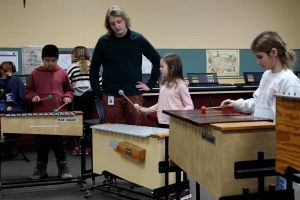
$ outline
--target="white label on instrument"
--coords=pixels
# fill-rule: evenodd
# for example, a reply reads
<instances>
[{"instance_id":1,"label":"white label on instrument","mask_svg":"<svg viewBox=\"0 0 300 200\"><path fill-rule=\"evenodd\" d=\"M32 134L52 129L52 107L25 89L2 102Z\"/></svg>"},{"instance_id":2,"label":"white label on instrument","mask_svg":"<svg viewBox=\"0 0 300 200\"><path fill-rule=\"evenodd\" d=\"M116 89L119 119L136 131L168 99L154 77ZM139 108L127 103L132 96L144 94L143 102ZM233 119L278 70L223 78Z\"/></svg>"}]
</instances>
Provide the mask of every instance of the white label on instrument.
<instances>
[{"instance_id":1,"label":"white label on instrument","mask_svg":"<svg viewBox=\"0 0 300 200\"><path fill-rule=\"evenodd\" d=\"M108 96L108 105L114 105L114 96Z\"/></svg>"},{"instance_id":2,"label":"white label on instrument","mask_svg":"<svg viewBox=\"0 0 300 200\"><path fill-rule=\"evenodd\" d=\"M31 125L30 128L57 128L60 126L58 125Z\"/></svg>"},{"instance_id":3,"label":"white label on instrument","mask_svg":"<svg viewBox=\"0 0 300 200\"><path fill-rule=\"evenodd\" d=\"M78 122L78 118L72 117L66 117L62 118L58 118L58 122Z\"/></svg>"}]
</instances>

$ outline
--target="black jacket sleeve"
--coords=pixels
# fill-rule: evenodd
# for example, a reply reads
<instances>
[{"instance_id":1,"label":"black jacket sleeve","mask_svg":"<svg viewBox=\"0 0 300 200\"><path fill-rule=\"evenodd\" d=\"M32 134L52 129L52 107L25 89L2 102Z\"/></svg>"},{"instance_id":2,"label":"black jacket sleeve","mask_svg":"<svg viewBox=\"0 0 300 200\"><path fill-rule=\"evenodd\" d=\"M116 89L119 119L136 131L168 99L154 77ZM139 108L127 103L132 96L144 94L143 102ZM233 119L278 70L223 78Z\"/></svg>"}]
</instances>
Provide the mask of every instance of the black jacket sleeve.
<instances>
[{"instance_id":1,"label":"black jacket sleeve","mask_svg":"<svg viewBox=\"0 0 300 200\"><path fill-rule=\"evenodd\" d=\"M102 64L101 53L101 43L100 39L99 39L94 50L92 59L90 67L90 75L89 73L90 78L90 82L92 90L97 97L101 98L102 94L100 86L100 69Z\"/></svg>"},{"instance_id":2,"label":"black jacket sleeve","mask_svg":"<svg viewBox=\"0 0 300 200\"><path fill-rule=\"evenodd\" d=\"M148 59L149 59L152 64L151 76L147 84L147 86L151 89L157 82L160 76L160 69L159 71L160 65L160 56L153 46L150 43L146 38L142 37L142 52L144 56Z\"/></svg>"}]
</instances>

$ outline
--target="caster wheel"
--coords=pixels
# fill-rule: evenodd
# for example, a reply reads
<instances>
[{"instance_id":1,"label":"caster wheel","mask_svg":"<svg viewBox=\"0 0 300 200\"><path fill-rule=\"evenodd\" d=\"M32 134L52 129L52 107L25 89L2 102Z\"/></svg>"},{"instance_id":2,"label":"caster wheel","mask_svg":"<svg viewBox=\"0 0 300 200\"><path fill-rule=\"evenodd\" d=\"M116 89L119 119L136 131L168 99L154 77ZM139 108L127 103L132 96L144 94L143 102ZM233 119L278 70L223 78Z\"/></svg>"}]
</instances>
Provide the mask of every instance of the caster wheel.
<instances>
[{"instance_id":1,"label":"caster wheel","mask_svg":"<svg viewBox=\"0 0 300 200\"><path fill-rule=\"evenodd\" d=\"M85 198L89 198L91 194L89 193L91 192L87 191L86 192L84 196Z\"/></svg>"},{"instance_id":2,"label":"caster wheel","mask_svg":"<svg viewBox=\"0 0 300 200\"><path fill-rule=\"evenodd\" d=\"M85 191L87 189L86 184L81 184L80 189L80 191Z\"/></svg>"}]
</instances>

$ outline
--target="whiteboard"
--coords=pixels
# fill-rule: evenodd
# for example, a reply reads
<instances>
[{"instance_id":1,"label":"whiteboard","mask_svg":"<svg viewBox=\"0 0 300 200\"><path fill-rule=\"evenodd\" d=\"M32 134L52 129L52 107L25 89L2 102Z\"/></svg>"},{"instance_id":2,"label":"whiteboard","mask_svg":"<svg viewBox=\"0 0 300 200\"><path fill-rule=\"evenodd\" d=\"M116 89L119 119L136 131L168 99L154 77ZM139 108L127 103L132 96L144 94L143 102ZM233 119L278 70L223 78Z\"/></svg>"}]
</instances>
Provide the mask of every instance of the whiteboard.
<instances>
[{"instance_id":1,"label":"whiteboard","mask_svg":"<svg viewBox=\"0 0 300 200\"><path fill-rule=\"evenodd\" d=\"M16 68L17 73L19 69L18 68L18 51L0 51L0 64L5 61L10 61L14 63Z\"/></svg>"},{"instance_id":2,"label":"whiteboard","mask_svg":"<svg viewBox=\"0 0 300 200\"><path fill-rule=\"evenodd\" d=\"M64 69L68 69L69 65L70 66L72 62L72 57L71 52L60 52L59 57L57 64L62 68Z\"/></svg>"},{"instance_id":3,"label":"whiteboard","mask_svg":"<svg viewBox=\"0 0 300 200\"><path fill-rule=\"evenodd\" d=\"M142 59L142 73L145 74L150 74L152 69L152 64L143 54Z\"/></svg>"}]
</instances>

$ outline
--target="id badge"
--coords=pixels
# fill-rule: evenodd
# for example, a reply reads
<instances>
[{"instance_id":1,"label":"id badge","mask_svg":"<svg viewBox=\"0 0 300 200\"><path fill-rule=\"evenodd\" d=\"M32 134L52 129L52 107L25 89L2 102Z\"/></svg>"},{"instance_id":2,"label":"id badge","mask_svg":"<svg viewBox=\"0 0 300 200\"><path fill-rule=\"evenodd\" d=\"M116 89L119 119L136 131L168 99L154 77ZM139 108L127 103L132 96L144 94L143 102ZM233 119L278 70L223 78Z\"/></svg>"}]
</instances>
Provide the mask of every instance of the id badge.
<instances>
[{"instance_id":1,"label":"id badge","mask_svg":"<svg viewBox=\"0 0 300 200\"><path fill-rule=\"evenodd\" d=\"M5 110L5 105L4 101L0 101L0 112L6 111Z\"/></svg>"},{"instance_id":2,"label":"id badge","mask_svg":"<svg viewBox=\"0 0 300 200\"><path fill-rule=\"evenodd\" d=\"M108 96L108 105L114 105L114 96Z\"/></svg>"}]
</instances>

